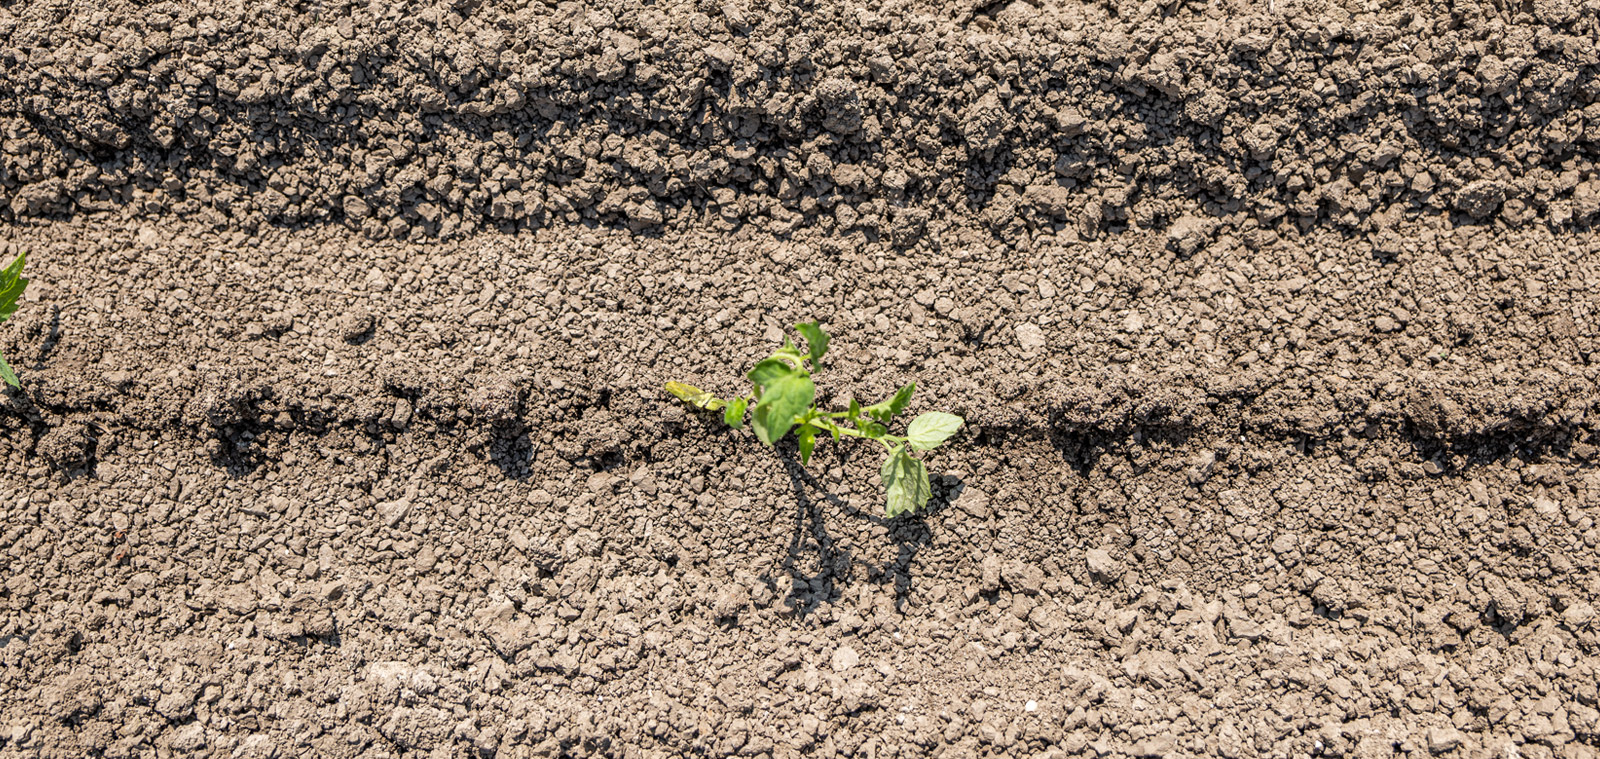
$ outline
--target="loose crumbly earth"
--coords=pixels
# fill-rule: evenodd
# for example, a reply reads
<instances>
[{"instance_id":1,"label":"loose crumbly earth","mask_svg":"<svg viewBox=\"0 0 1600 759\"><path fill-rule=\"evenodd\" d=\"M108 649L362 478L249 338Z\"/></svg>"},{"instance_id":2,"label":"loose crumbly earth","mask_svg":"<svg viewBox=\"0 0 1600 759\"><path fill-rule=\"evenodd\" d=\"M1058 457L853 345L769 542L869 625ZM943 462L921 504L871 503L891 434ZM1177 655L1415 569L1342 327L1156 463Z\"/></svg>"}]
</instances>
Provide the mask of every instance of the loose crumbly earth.
<instances>
[{"instance_id":1,"label":"loose crumbly earth","mask_svg":"<svg viewBox=\"0 0 1600 759\"><path fill-rule=\"evenodd\" d=\"M1595 758L1600 747L1600 236L1600 3L1305 4L892 2L874 5L719 2L159 3L18 2L0 7L0 262L27 250L32 287L0 342L25 384L0 400L0 757L272 756L1375 757ZM824 442L811 466L686 409L659 388L672 378L728 394L794 322L815 318L836 337L820 379L824 402L875 401L917 378L913 410L950 409L969 425L929 458L936 494L925 514L886 522L873 450Z\"/></svg>"}]
</instances>

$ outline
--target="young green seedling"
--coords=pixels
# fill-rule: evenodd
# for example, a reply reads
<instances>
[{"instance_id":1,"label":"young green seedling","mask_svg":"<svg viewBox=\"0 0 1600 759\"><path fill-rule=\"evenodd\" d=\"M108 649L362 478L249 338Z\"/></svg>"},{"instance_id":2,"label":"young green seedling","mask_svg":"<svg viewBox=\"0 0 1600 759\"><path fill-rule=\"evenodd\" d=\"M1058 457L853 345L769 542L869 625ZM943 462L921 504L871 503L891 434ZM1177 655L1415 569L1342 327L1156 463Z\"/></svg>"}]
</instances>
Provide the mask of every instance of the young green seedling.
<instances>
[{"instance_id":1,"label":"young green seedling","mask_svg":"<svg viewBox=\"0 0 1600 759\"><path fill-rule=\"evenodd\" d=\"M846 436L876 440L888 450L880 471L887 496L886 516L892 518L924 508L932 493L926 466L910 452L932 450L956 433L964 422L960 417L944 412L927 412L910 421L904 436L890 435L888 424L908 406L916 382L908 383L887 400L865 407L852 398L845 411L823 412L814 404L815 386L810 372L818 370L830 339L817 323L804 323L794 326L806 341L807 349L804 353L786 336L783 347L754 366L747 375L753 386L751 394L727 400L681 382L666 382L666 389L678 398L703 410L723 412L724 421L734 429L742 428L748 410L752 428L759 440L770 447L794 429L803 466L809 462L819 436L830 435L837 441Z\"/></svg>"},{"instance_id":2,"label":"young green seedling","mask_svg":"<svg viewBox=\"0 0 1600 759\"><path fill-rule=\"evenodd\" d=\"M0 272L0 323L4 322L16 311L18 299L26 288L28 280L20 275L25 262L25 255L19 255L13 262ZM13 387L20 387L17 377L7 362L0 355L0 378Z\"/></svg>"}]
</instances>

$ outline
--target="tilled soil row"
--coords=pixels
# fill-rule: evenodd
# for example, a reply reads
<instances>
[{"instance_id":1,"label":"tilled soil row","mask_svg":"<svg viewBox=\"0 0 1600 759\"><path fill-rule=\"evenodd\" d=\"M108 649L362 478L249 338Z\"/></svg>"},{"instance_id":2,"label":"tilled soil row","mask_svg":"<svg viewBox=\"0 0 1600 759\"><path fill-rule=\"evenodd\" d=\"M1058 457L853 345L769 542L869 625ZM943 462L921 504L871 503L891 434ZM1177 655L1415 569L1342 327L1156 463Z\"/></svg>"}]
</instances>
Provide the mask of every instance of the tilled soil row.
<instances>
[{"instance_id":1,"label":"tilled soil row","mask_svg":"<svg viewBox=\"0 0 1600 759\"><path fill-rule=\"evenodd\" d=\"M1600 70L1595 49L1600 26L1592 1L1546 0L1524 4L1152 3L890 3L875 7L777 2L413 3L239 3L113 2L14 3L0 12L0 219L112 209L247 228L270 223L342 222L372 237L410 239L583 221L643 230L755 227L772 234L936 243L946 230L978 223L1010 237L1031 230L1169 230L1186 251L1201 248L1220 226L1314 224L1379 233L1389 247L1405 214L1447 212L1510 224L1589 225L1600 211Z\"/></svg>"},{"instance_id":2,"label":"tilled soil row","mask_svg":"<svg viewBox=\"0 0 1600 759\"><path fill-rule=\"evenodd\" d=\"M1186 256L1160 232L1078 243L1043 233L996 246L986 232L963 233L936 255L786 241L763 234L638 236L622 231L559 229L414 246L329 228L219 233L207 225L105 217L10 228L4 255L29 250L35 285L0 341L26 383L1 404L0 752L10 755L543 755L1164 756L1591 755L1598 737L1599 474L1594 444L1597 263L1589 235L1491 231L1433 217L1403 226L1397 254L1330 230L1226 236ZM910 378L922 384L912 410L952 409L971 422L954 444L929 455L936 495L923 515L884 521L873 454L825 442L810 468L685 409L656 388L671 378L731 393L744 367L776 346L785 324L821 317L836 341L819 379L828 402L884 396Z\"/></svg>"},{"instance_id":3,"label":"tilled soil row","mask_svg":"<svg viewBox=\"0 0 1600 759\"><path fill-rule=\"evenodd\" d=\"M884 396L920 374L924 392L969 420L969 437L1062 435L1121 440L1143 435L1207 439L1248 434L1323 446L1383 436L1406 440L1442 457L1498 451L1508 445L1584 447L1596 402L1595 265L1582 253L1590 239L1529 234L1523 242L1551 258L1524 260L1487 251L1488 237L1471 229L1416 235L1451 250L1464 238L1476 257L1452 277L1429 265L1367 258L1366 244L1321 234L1238 249L1204 260L1176 256L1154 240L957 253L955 265L870 254L818 259L811 247L758 238L733 242L734 255L684 255L716 246L694 236L641 240L624 233L535 237L488 237L424 250L356 245L327 231L245 237L192 228L175 236L109 223L39 227L8 244L11 254L34 250L32 304L15 318L12 357L33 369L25 392L6 397L6 409L47 458L68 469L87 463L103 438L114 447L121 431L206 439L217 459L248 459L274 436L342 430L380 437L409 431L487 436L534 427L563 457L601 466L678 433L661 382L680 378L729 394L737 392L742 367L770 351L793 322L820 317L840 337L822 387L823 401ZM1297 259L1318 260L1323 277L1280 277ZM82 251L108 260L85 267ZM90 338L117 329L115 344Z\"/></svg>"}]
</instances>

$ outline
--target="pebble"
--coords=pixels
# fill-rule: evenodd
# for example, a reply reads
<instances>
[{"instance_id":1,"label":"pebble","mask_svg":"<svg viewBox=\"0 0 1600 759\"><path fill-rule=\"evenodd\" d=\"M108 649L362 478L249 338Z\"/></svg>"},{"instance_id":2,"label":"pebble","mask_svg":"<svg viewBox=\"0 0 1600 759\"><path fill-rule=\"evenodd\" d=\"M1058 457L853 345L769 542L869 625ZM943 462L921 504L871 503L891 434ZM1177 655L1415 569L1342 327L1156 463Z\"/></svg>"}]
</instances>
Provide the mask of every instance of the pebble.
<instances>
[{"instance_id":1,"label":"pebble","mask_svg":"<svg viewBox=\"0 0 1600 759\"><path fill-rule=\"evenodd\" d=\"M851 647L847 645L836 649L831 657L830 666L836 672L843 673L857 666L860 660L859 654Z\"/></svg>"},{"instance_id":2,"label":"pebble","mask_svg":"<svg viewBox=\"0 0 1600 759\"><path fill-rule=\"evenodd\" d=\"M1121 577L1124 571L1123 565L1112 557L1107 549L1095 548L1086 552L1086 560L1089 571L1096 576L1107 581L1113 581Z\"/></svg>"},{"instance_id":3,"label":"pebble","mask_svg":"<svg viewBox=\"0 0 1600 759\"><path fill-rule=\"evenodd\" d=\"M1032 323L1024 323L1014 328L1019 347L1026 352L1031 352L1039 350L1045 347L1047 341L1042 328Z\"/></svg>"},{"instance_id":4,"label":"pebble","mask_svg":"<svg viewBox=\"0 0 1600 759\"><path fill-rule=\"evenodd\" d=\"M1453 750L1462 744L1464 737L1460 731L1453 727L1433 727L1428 730L1427 735L1428 751L1435 754L1447 752Z\"/></svg>"}]
</instances>

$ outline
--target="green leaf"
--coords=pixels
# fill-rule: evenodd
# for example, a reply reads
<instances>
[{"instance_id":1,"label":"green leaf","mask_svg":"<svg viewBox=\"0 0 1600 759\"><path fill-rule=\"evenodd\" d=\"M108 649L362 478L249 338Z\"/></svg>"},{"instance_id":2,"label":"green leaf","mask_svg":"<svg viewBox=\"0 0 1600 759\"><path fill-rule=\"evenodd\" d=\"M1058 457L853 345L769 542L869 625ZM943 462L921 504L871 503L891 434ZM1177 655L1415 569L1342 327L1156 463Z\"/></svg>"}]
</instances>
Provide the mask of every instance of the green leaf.
<instances>
[{"instance_id":1,"label":"green leaf","mask_svg":"<svg viewBox=\"0 0 1600 759\"><path fill-rule=\"evenodd\" d=\"M914 380L903 387L887 400L866 408L865 413L887 424L896 415L903 411L908 404L915 390Z\"/></svg>"},{"instance_id":2,"label":"green leaf","mask_svg":"<svg viewBox=\"0 0 1600 759\"><path fill-rule=\"evenodd\" d=\"M0 271L0 324L5 321L17 310L17 301L23 293L29 280L20 276L25 263L25 255L19 255L4 269ZM20 387L17 377L11 367L0 356L0 380L14 387Z\"/></svg>"},{"instance_id":3,"label":"green leaf","mask_svg":"<svg viewBox=\"0 0 1600 759\"><path fill-rule=\"evenodd\" d=\"M849 418L854 419L859 418L861 411L861 407L859 403L856 399L853 398L849 400L848 413Z\"/></svg>"},{"instance_id":4,"label":"green leaf","mask_svg":"<svg viewBox=\"0 0 1600 759\"><path fill-rule=\"evenodd\" d=\"M795 425L795 417L805 411L814 400L815 388L810 376L803 372L795 372L777 378L767 386L752 412L752 426L761 441L771 447Z\"/></svg>"},{"instance_id":5,"label":"green leaf","mask_svg":"<svg viewBox=\"0 0 1600 759\"><path fill-rule=\"evenodd\" d=\"M4 322L16 311L18 300L26 288L28 280L20 276L22 270L25 263L25 255L20 255L3 270L0 270L0 322Z\"/></svg>"},{"instance_id":6,"label":"green leaf","mask_svg":"<svg viewBox=\"0 0 1600 759\"><path fill-rule=\"evenodd\" d=\"M786 362L776 358L768 358L757 363L747 374L748 379L756 385L765 388L773 383L781 377L797 374L798 370Z\"/></svg>"},{"instance_id":7,"label":"green leaf","mask_svg":"<svg viewBox=\"0 0 1600 759\"><path fill-rule=\"evenodd\" d=\"M816 428L808 424L800 426L796 433L797 436L802 465L807 465L815 447L816 432Z\"/></svg>"},{"instance_id":8,"label":"green leaf","mask_svg":"<svg viewBox=\"0 0 1600 759\"><path fill-rule=\"evenodd\" d=\"M724 419L727 425L734 429L740 429L743 425L744 416L748 405L748 398L741 397L729 402L724 415Z\"/></svg>"},{"instance_id":9,"label":"green leaf","mask_svg":"<svg viewBox=\"0 0 1600 759\"><path fill-rule=\"evenodd\" d=\"M964 423L960 417L944 412L930 412L918 416L908 425L907 438L911 446L920 451L924 451L936 447L956 433Z\"/></svg>"},{"instance_id":10,"label":"green leaf","mask_svg":"<svg viewBox=\"0 0 1600 759\"><path fill-rule=\"evenodd\" d=\"M898 391L888 402L889 412L891 416L899 414L907 407L916 387L915 381L912 381Z\"/></svg>"},{"instance_id":11,"label":"green leaf","mask_svg":"<svg viewBox=\"0 0 1600 759\"><path fill-rule=\"evenodd\" d=\"M931 486L925 466L921 461L911 457L903 447L896 447L885 460L879 472L886 490L887 501L886 516L892 518L911 513L924 507L931 496Z\"/></svg>"},{"instance_id":12,"label":"green leaf","mask_svg":"<svg viewBox=\"0 0 1600 759\"><path fill-rule=\"evenodd\" d=\"M814 371L820 369L820 359L826 352L830 339L817 322L808 322L795 325L796 330L801 333L808 343L809 357Z\"/></svg>"},{"instance_id":13,"label":"green leaf","mask_svg":"<svg viewBox=\"0 0 1600 759\"><path fill-rule=\"evenodd\" d=\"M670 381L665 384L665 389L680 399L702 409L714 411L724 407L726 402L708 392L680 382Z\"/></svg>"}]
</instances>

